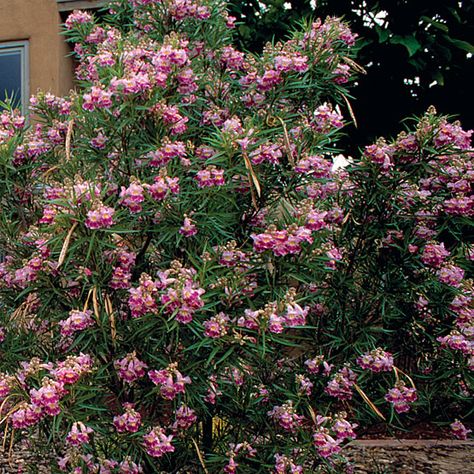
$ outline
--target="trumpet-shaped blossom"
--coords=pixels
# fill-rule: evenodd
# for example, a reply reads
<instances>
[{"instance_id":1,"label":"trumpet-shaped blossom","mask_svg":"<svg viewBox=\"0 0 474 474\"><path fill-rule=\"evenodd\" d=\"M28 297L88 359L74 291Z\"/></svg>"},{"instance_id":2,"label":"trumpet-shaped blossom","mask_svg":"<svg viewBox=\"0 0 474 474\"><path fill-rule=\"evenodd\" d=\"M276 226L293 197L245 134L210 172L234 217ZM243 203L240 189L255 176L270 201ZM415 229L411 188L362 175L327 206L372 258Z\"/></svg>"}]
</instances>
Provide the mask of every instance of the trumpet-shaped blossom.
<instances>
[{"instance_id":1,"label":"trumpet-shaped blossom","mask_svg":"<svg viewBox=\"0 0 474 474\"><path fill-rule=\"evenodd\" d=\"M130 384L139 379L145 376L146 372L147 365L136 357L136 352L128 353L123 359L118 359L114 361L114 367L117 372L118 377L124 381Z\"/></svg>"}]
</instances>

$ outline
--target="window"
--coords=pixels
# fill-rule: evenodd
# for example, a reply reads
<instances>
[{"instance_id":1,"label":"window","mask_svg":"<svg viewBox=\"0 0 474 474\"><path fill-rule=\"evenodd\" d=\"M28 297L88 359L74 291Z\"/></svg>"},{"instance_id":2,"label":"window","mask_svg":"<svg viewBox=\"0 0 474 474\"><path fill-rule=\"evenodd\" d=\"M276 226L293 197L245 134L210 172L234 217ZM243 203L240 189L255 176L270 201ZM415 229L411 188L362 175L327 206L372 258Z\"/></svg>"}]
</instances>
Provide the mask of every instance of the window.
<instances>
[{"instance_id":1,"label":"window","mask_svg":"<svg viewBox=\"0 0 474 474\"><path fill-rule=\"evenodd\" d=\"M28 41L19 41L17 42L0 43L0 100L3 101L8 98L12 99L15 106L21 108L23 115L27 111L29 96L28 53Z\"/></svg>"},{"instance_id":2,"label":"window","mask_svg":"<svg viewBox=\"0 0 474 474\"><path fill-rule=\"evenodd\" d=\"M56 0L58 4L58 8L60 12L67 12L76 9L93 9L105 6L107 2L104 0Z\"/></svg>"}]
</instances>

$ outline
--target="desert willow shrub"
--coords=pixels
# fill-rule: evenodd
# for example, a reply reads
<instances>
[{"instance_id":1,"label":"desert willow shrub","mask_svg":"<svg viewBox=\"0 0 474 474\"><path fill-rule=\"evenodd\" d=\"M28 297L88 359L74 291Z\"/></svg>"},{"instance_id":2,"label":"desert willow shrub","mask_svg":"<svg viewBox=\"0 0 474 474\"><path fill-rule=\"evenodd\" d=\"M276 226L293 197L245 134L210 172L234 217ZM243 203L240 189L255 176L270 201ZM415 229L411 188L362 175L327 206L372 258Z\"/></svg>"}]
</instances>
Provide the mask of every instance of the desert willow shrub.
<instances>
[{"instance_id":1,"label":"desert willow shrub","mask_svg":"<svg viewBox=\"0 0 474 474\"><path fill-rule=\"evenodd\" d=\"M451 422L455 436L468 436L462 421L469 408L469 370L472 366L472 285L468 263L473 253L467 242L473 212L471 134L431 111L391 143L381 140L365 149L360 159L341 169L332 159L347 103L345 85L357 66L350 57L355 38L343 21L332 18L308 24L286 42L267 46L261 55L247 55L231 47L233 21L222 2L124 0L113 4L107 17L100 23L86 12L74 12L65 24L75 49L80 90L66 99L40 93L30 101L37 121L27 129L23 118L7 108L0 117L1 188L0 243L4 258L0 266L1 329L0 410L6 444L31 435L54 460L51 472L92 473L187 472L258 472L293 473L346 470L342 446L366 426L383 419L395 425L429 415Z\"/></svg>"}]
</instances>

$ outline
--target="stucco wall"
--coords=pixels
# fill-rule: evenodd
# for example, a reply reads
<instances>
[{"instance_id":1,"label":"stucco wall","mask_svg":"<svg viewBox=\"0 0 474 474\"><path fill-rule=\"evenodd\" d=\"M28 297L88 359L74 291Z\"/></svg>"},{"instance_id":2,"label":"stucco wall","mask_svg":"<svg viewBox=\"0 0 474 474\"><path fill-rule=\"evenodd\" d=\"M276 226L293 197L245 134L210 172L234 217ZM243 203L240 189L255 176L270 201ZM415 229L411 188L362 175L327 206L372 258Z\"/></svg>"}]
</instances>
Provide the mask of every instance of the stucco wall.
<instances>
[{"instance_id":1,"label":"stucco wall","mask_svg":"<svg viewBox=\"0 0 474 474\"><path fill-rule=\"evenodd\" d=\"M70 49L60 34L61 28L61 21L56 0L0 0L0 42L20 40L29 40L29 89L30 95L35 93L40 89L44 91L49 91L56 95L66 95L73 86L73 67L71 58L65 58Z\"/></svg>"}]
</instances>

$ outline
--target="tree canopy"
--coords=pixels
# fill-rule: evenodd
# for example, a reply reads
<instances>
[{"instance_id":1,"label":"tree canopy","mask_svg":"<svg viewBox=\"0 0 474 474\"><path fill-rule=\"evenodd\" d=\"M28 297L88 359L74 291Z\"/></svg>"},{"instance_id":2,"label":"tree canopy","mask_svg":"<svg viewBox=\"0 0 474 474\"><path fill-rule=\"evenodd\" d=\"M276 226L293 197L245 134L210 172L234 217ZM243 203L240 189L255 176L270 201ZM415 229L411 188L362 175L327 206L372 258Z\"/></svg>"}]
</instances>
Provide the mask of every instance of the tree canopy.
<instances>
[{"instance_id":1,"label":"tree canopy","mask_svg":"<svg viewBox=\"0 0 474 474\"><path fill-rule=\"evenodd\" d=\"M410 113L420 113L432 104L443 112L456 110L464 125L470 127L474 126L470 112L471 81L474 60L472 56L474 47L469 41L474 35L473 19L474 1L440 0L337 0L292 0L247 0L233 3L233 14L240 20L239 33L242 47L258 51L266 41L283 39L296 24L306 18L323 17L327 15L342 16L351 23L353 30L359 34L359 62L369 73L360 78L353 95L358 99L352 103L358 123L358 130L351 130L351 142L359 146L379 135L393 133L402 117Z\"/></svg>"}]
</instances>

